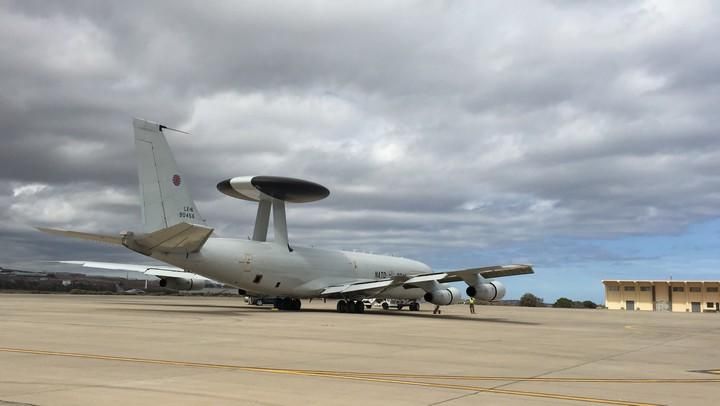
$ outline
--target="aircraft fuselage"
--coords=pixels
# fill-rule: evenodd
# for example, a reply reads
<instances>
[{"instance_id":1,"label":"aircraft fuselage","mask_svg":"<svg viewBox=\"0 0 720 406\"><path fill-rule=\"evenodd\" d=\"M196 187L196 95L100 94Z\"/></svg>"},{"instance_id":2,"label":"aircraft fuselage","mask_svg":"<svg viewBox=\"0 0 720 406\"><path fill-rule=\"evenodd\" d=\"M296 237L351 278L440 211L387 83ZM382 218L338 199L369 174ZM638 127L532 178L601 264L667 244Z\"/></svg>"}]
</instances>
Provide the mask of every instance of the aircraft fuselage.
<instances>
[{"instance_id":1,"label":"aircraft fuselage","mask_svg":"<svg viewBox=\"0 0 720 406\"><path fill-rule=\"evenodd\" d=\"M420 262L404 258L356 252L293 246L291 251L285 246L272 242L264 242L238 239L210 238L199 252L187 255L181 254L153 254L154 258L215 280L253 292L266 295L304 298L317 297L328 286L342 285L362 279L370 281L404 275L414 275L432 272L430 267ZM390 297L405 299L413 299L422 297L425 291L416 288L408 289L400 287L385 292Z\"/></svg>"}]
</instances>

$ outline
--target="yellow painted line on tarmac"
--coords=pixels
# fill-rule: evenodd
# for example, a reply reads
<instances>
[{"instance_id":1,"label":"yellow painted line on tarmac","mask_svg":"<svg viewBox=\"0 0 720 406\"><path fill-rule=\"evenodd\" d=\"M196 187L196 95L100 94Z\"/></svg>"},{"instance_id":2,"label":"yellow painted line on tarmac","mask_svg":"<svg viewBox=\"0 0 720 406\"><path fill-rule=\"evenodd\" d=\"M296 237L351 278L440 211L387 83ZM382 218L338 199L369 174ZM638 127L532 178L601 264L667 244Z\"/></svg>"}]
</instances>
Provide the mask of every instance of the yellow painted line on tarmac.
<instances>
[{"instance_id":1,"label":"yellow painted line on tarmac","mask_svg":"<svg viewBox=\"0 0 720 406\"><path fill-rule=\"evenodd\" d=\"M0 347L0 352L67 357L86 359L115 361L162 365L221 369L242 371L304 376L312 376L350 380L404 385L422 387L452 389L476 392L481 392L516 396L564 400L599 404L633 406L661 406L659 404L576 396L551 393L480 387L475 386L402 380L387 377L357 374L350 372L345 373L338 371L320 371L289 369L254 367L226 364L192 362L118 356L64 352L16 348Z\"/></svg>"},{"instance_id":2,"label":"yellow painted line on tarmac","mask_svg":"<svg viewBox=\"0 0 720 406\"><path fill-rule=\"evenodd\" d=\"M316 371L329 374L335 373L348 374L359 376L371 376L405 378L422 379L445 380L489 381L515 381L567 383L608 383L649 384L658 384L675 383L679 384L700 383L720 383L720 378L585 378L563 377L530 377L508 376L487 376L465 375L440 375L418 374L406 374L374 372L352 372ZM720 370L712 371L702 371L702 372L720 375Z\"/></svg>"}]
</instances>

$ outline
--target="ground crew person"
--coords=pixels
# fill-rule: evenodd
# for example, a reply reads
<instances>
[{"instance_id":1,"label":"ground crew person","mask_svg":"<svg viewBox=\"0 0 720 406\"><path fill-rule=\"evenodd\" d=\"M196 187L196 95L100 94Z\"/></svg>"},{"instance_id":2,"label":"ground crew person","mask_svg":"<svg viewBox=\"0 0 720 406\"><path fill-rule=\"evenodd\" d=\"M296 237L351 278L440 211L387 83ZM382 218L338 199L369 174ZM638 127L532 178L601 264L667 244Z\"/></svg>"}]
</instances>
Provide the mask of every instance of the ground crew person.
<instances>
[{"instance_id":1,"label":"ground crew person","mask_svg":"<svg viewBox=\"0 0 720 406\"><path fill-rule=\"evenodd\" d=\"M469 304L470 312L471 314L475 314L475 299L474 297L470 297L468 302Z\"/></svg>"}]
</instances>

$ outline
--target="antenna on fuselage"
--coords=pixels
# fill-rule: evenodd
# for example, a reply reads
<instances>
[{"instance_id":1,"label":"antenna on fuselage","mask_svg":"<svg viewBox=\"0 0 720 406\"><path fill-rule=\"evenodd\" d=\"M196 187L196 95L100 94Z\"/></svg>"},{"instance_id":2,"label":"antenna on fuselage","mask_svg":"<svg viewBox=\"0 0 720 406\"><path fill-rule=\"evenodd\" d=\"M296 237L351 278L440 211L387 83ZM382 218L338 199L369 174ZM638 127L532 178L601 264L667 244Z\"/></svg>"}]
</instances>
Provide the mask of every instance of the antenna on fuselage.
<instances>
[{"instance_id":1,"label":"antenna on fuselage","mask_svg":"<svg viewBox=\"0 0 720 406\"><path fill-rule=\"evenodd\" d=\"M217 184L217 190L229 196L245 200L258 202L258 206L252 240L266 242L271 208L273 213L274 242L287 247L289 251L293 251L288 242L288 237L285 202L298 203L312 202L326 198L330 193L328 189L323 186L313 182L293 178L269 176L248 176L228 179Z\"/></svg>"}]
</instances>

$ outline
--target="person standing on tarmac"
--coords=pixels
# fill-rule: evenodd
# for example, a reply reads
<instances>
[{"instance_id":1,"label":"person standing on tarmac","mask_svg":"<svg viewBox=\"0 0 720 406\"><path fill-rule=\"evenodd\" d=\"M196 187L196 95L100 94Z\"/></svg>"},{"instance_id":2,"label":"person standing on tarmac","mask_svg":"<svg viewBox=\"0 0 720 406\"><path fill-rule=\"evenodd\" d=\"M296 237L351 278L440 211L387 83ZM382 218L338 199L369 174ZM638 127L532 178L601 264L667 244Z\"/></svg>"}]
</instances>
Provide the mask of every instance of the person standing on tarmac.
<instances>
[{"instance_id":1,"label":"person standing on tarmac","mask_svg":"<svg viewBox=\"0 0 720 406\"><path fill-rule=\"evenodd\" d=\"M468 302L469 304L470 313L473 314L475 314L475 299L474 297L470 297Z\"/></svg>"}]
</instances>

